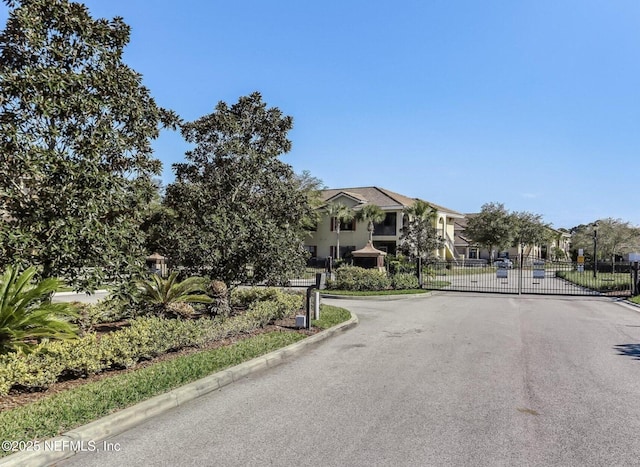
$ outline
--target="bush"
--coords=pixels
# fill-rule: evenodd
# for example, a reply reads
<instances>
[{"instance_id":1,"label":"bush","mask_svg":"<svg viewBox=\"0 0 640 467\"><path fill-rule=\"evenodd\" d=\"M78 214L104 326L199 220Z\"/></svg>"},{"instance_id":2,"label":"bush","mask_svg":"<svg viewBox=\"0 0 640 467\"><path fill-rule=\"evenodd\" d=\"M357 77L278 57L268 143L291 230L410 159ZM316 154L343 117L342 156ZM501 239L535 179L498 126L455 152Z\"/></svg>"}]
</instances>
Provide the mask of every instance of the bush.
<instances>
[{"instance_id":1,"label":"bush","mask_svg":"<svg viewBox=\"0 0 640 467\"><path fill-rule=\"evenodd\" d=\"M240 289L234 289L231 295L231 306L237 308L248 308L253 302L272 300L289 302L291 300L302 300L302 295L295 293L287 293L277 288L263 287L252 287L254 288ZM292 299L291 297L297 297Z\"/></svg>"},{"instance_id":2,"label":"bush","mask_svg":"<svg viewBox=\"0 0 640 467\"><path fill-rule=\"evenodd\" d=\"M390 288L391 282L386 273L373 269L367 269L359 267L349 266L344 266L335 272L336 276L335 280L328 281L327 288L342 290L382 290Z\"/></svg>"},{"instance_id":3,"label":"bush","mask_svg":"<svg viewBox=\"0 0 640 467\"><path fill-rule=\"evenodd\" d=\"M403 273L415 273L416 269L416 264L403 255L399 255L395 257L387 257L387 261L389 273L392 275Z\"/></svg>"},{"instance_id":4,"label":"bush","mask_svg":"<svg viewBox=\"0 0 640 467\"><path fill-rule=\"evenodd\" d=\"M50 277L39 282L35 282L36 268L30 267L20 273L18 266L8 266L0 278L0 354L18 351L28 352L36 343L50 339L63 340L72 340L76 338L78 333L77 327L69 321L77 317L77 312L73 304L65 303L51 303L51 296L62 283L58 280Z\"/></svg>"},{"instance_id":5,"label":"bush","mask_svg":"<svg viewBox=\"0 0 640 467\"><path fill-rule=\"evenodd\" d=\"M219 339L251 331L293 312L302 306L304 297L277 291L268 293L274 298L267 300L256 300L250 304L246 312L233 318L221 319L202 318L197 320L165 319L157 317L141 317L131 320L130 326L97 338L96 334L89 334L79 339L38 344L30 354L20 352L0 355L0 395L6 395L12 387L35 388L45 388L65 375L80 376L92 374L109 369L130 367L140 361L182 348L201 346Z\"/></svg>"},{"instance_id":6,"label":"bush","mask_svg":"<svg viewBox=\"0 0 640 467\"><path fill-rule=\"evenodd\" d=\"M173 271L168 278L164 279L154 273L147 279L137 281L138 293L138 300L149 307L150 313L159 316L188 318L194 314L194 308L188 303L210 303L214 300L206 294L208 284L206 278L194 276L179 282L179 271Z\"/></svg>"},{"instance_id":7,"label":"bush","mask_svg":"<svg viewBox=\"0 0 640 467\"><path fill-rule=\"evenodd\" d=\"M85 333L93 331L96 325L115 322L125 319L130 319L140 314L139 310L137 310L135 306L114 298L110 297L93 304L86 303L74 302L78 310L78 315L74 323Z\"/></svg>"},{"instance_id":8,"label":"bush","mask_svg":"<svg viewBox=\"0 0 640 467\"><path fill-rule=\"evenodd\" d=\"M398 290L409 289L419 289L419 281L415 274L405 273L400 273L392 276L392 284L393 288Z\"/></svg>"}]
</instances>

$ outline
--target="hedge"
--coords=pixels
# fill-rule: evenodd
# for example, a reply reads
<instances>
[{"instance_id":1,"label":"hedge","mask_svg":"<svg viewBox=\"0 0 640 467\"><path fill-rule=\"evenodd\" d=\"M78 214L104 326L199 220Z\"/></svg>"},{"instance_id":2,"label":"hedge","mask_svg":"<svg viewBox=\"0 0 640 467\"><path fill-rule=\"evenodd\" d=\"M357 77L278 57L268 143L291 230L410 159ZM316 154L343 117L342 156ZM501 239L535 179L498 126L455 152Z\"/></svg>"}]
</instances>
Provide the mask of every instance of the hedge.
<instances>
[{"instance_id":1,"label":"hedge","mask_svg":"<svg viewBox=\"0 0 640 467\"><path fill-rule=\"evenodd\" d=\"M105 370L130 367L141 361L181 348L201 346L216 340L257 329L302 307L303 300L301 295L289 295L281 292L273 295L271 299L262 301L258 299L251 302L246 312L232 318L203 318L195 320L164 319L156 317L140 317L130 321L130 326L99 337L93 333L76 340L40 343L31 353L11 353L0 356L0 395L6 395L14 387L29 389L45 388L66 376L80 377L97 373Z\"/></svg>"},{"instance_id":2,"label":"hedge","mask_svg":"<svg viewBox=\"0 0 640 467\"><path fill-rule=\"evenodd\" d=\"M373 269L366 269L361 267L349 266L344 266L336 270L336 279L329 281L327 285L329 289L346 290L383 290L391 287L391 282L386 273Z\"/></svg>"}]
</instances>

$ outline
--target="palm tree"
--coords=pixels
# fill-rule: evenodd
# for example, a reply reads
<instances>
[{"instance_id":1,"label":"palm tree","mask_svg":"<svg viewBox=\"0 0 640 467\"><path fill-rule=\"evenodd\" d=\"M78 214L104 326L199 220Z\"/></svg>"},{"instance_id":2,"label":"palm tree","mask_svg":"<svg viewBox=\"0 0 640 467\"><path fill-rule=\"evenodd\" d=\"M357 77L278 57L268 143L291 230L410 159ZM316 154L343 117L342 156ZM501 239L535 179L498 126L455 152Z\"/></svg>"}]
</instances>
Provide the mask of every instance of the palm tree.
<instances>
[{"instance_id":1,"label":"palm tree","mask_svg":"<svg viewBox=\"0 0 640 467\"><path fill-rule=\"evenodd\" d=\"M422 260L432 251L442 246L442 240L438 237L435 222L438 214L429 204L421 200L417 200L413 205L404 209L404 214L409 217L409 221L403 229L403 233L401 239L401 247L410 253L416 255L417 263L419 284L422 288L423 283L422 272Z\"/></svg>"},{"instance_id":2,"label":"palm tree","mask_svg":"<svg viewBox=\"0 0 640 467\"><path fill-rule=\"evenodd\" d=\"M422 258L431 251L441 246L442 240L438 238L435 222L438 213L427 203L421 200L417 200L413 205L404 209L404 214L409 217L409 222L403 229L403 235L401 239L405 248L418 257Z\"/></svg>"},{"instance_id":3,"label":"palm tree","mask_svg":"<svg viewBox=\"0 0 640 467\"><path fill-rule=\"evenodd\" d=\"M60 280L49 278L35 284L31 283L36 273L36 267L30 267L20 274L16 266L9 266L0 279L0 354L18 350L27 351L35 344L45 339L54 339L65 340L77 338L77 328L68 320L77 316L74 305L66 303L51 303L51 296L61 284Z\"/></svg>"},{"instance_id":4,"label":"palm tree","mask_svg":"<svg viewBox=\"0 0 640 467\"><path fill-rule=\"evenodd\" d=\"M354 211L349 207L341 203L337 202L332 202L327 205L325 209L330 218L335 218L334 225L336 236L336 258L340 260L340 244L339 240L340 230L340 223L352 220L354 217Z\"/></svg>"},{"instance_id":5,"label":"palm tree","mask_svg":"<svg viewBox=\"0 0 640 467\"><path fill-rule=\"evenodd\" d=\"M366 204L362 209L357 212L356 217L357 220L366 222L368 223L369 241L372 244L372 239L374 228L374 224L381 222L385 219L386 215L379 206L371 204Z\"/></svg>"},{"instance_id":6,"label":"palm tree","mask_svg":"<svg viewBox=\"0 0 640 467\"><path fill-rule=\"evenodd\" d=\"M188 317L194 313L193 308L188 303L210 303L214 300L205 293L209 284L205 278L199 277L191 277L181 282L177 280L178 273L174 271L167 279L162 279L160 276L153 274L150 280L141 280L136 282L139 292L139 298L145 303L152 305L156 312L161 315L170 316L177 316Z\"/></svg>"}]
</instances>

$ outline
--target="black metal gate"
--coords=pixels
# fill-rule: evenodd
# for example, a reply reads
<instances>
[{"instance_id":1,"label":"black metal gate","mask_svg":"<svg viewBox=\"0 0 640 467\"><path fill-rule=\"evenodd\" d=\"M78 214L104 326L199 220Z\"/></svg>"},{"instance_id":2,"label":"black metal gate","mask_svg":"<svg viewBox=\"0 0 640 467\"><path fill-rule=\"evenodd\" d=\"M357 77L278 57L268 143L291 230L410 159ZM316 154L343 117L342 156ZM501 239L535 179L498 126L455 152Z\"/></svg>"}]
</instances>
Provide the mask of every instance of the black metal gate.
<instances>
[{"instance_id":1,"label":"black metal gate","mask_svg":"<svg viewBox=\"0 0 640 467\"><path fill-rule=\"evenodd\" d=\"M522 265L514 265L499 263L492 265L480 263L470 264L458 264L454 262L437 262L429 263L424 271L423 281L425 288L436 290L480 292L515 294L583 295L601 295L621 297L630 296L632 291L632 274L628 267L606 272L596 270L589 264L546 262L538 259Z\"/></svg>"}]
</instances>

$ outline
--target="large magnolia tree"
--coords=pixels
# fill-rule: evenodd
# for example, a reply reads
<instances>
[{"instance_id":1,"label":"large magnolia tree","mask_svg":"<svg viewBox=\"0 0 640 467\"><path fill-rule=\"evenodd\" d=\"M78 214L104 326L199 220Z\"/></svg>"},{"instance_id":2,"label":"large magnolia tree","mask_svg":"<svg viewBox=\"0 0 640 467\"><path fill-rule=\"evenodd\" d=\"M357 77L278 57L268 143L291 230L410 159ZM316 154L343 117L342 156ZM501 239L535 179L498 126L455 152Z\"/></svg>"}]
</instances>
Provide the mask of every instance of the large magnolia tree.
<instances>
[{"instance_id":1,"label":"large magnolia tree","mask_svg":"<svg viewBox=\"0 0 640 467\"><path fill-rule=\"evenodd\" d=\"M175 214L166 231L169 247L165 252L174 264L182 266L191 273L206 275L231 285L241 282L284 281L304 268L307 254L302 245L313 215L313 198L310 194L310 184L304 182L305 176L296 176L291 167L278 158L292 148L287 135L293 124L292 118L283 114L277 107L268 108L259 93L252 93L230 106L221 101L214 112L184 125L181 129L186 140L194 145L194 149L186 153L187 162L174 165L176 180L166 188L165 205Z\"/></svg>"},{"instance_id":2,"label":"large magnolia tree","mask_svg":"<svg viewBox=\"0 0 640 467\"><path fill-rule=\"evenodd\" d=\"M158 107L138 74L122 61L123 48L129 43L130 29L121 18L94 20L84 5L64 0L15 0L5 2L10 8L6 27L0 35L0 248L0 266L14 262L36 265L44 276L63 276L79 289L90 290L106 279L126 278L144 262L140 227L142 212L154 193L152 176L160 173L161 163L152 157L151 139L157 138L160 124L175 122L176 116Z\"/></svg>"}]
</instances>

